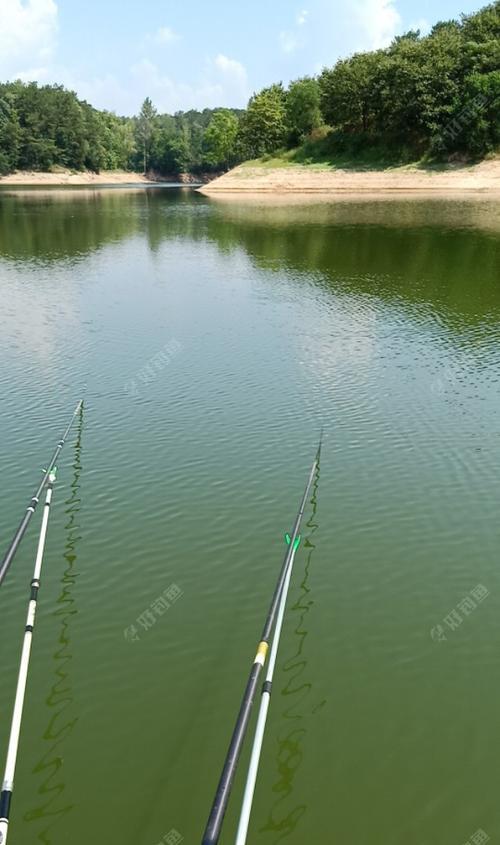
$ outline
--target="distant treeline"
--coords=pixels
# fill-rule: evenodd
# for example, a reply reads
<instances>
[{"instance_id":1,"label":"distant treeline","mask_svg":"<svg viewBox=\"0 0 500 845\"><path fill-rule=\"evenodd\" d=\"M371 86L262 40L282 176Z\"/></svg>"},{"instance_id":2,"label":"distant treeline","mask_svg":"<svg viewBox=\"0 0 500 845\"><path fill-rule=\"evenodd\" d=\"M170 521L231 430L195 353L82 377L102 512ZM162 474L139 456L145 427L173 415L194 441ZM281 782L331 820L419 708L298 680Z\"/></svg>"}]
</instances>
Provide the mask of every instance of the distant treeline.
<instances>
[{"instance_id":1,"label":"distant treeline","mask_svg":"<svg viewBox=\"0 0 500 845\"><path fill-rule=\"evenodd\" d=\"M0 85L0 173L21 169L49 170L57 165L78 170L127 169L165 173L226 169L240 161L295 147L313 139L331 152L362 152L376 147L394 151L402 157L448 158L452 155L481 156L500 147L500 0L474 14L435 25L427 37L415 30L395 39L388 49L352 55L314 78L297 79L285 89L280 82L252 96L245 111L225 109L158 114L148 97L137 117L127 118L97 110L61 86L40 86L17 81Z\"/></svg>"},{"instance_id":2,"label":"distant treeline","mask_svg":"<svg viewBox=\"0 0 500 845\"><path fill-rule=\"evenodd\" d=\"M220 164L207 162L203 139L215 113L214 110L180 112L175 115L157 115L150 102L146 100L138 117L128 118L95 109L62 86L15 82L0 84L0 174L18 169L48 171L58 166L73 169L94 171L119 169L141 171L145 168L173 174L191 170L195 171ZM240 111L228 111L237 122Z\"/></svg>"}]
</instances>

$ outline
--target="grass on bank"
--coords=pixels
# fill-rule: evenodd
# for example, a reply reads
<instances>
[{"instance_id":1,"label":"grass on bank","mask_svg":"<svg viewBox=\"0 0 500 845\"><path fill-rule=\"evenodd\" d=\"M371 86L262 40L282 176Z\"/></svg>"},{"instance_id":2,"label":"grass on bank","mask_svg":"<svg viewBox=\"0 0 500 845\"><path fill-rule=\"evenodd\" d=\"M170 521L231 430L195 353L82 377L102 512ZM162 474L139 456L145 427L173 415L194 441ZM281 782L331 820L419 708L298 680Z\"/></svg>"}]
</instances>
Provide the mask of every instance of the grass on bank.
<instances>
[{"instance_id":1,"label":"grass on bank","mask_svg":"<svg viewBox=\"0 0 500 845\"><path fill-rule=\"evenodd\" d=\"M354 138L348 137L339 132L333 132L325 128L317 131L300 146L293 149L282 149L257 159L245 162L243 166L257 166L270 169L301 167L322 171L327 170L337 170L376 171L394 169L445 171L451 168L461 169L474 166L479 160L456 156L451 161L437 161L424 157L418 158L407 147L395 145L391 148L384 144L365 137ZM496 158L495 153L486 158Z\"/></svg>"}]
</instances>

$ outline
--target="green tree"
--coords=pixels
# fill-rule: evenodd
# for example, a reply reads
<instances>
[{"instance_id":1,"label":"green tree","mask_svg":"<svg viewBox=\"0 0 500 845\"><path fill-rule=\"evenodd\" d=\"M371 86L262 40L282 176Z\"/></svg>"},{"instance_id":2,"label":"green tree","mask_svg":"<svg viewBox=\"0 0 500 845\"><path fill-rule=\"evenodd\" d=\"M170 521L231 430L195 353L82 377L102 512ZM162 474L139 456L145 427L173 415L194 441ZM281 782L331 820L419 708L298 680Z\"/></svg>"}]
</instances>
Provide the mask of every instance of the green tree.
<instances>
[{"instance_id":1,"label":"green tree","mask_svg":"<svg viewBox=\"0 0 500 845\"><path fill-rule=\"evenodd\" d=\"M286 118L290 144L295 145L302 142L306 136L321 125L322 121L320 106L321 91L317 80L309 77L305 77L291 83L288 89L286 97Z\"/></svg>"},{"instance_id":2,"label":"green tree","mask_svg":"<svg viewBox=\"0 0 500 845\"><path fill-rule=\"evenodd\" d=\"M319 79L321 98L321 109L325 122L332 126L341 128L349 132L361 132L366 133L372 130L376 120L378 97L378 78L387 58L383 50L378 52L356 54L352 58L339 61L333 69L325 69Z\"/></svg>"},{"instance_id":3,"label":"green tree","mask_svg":"<svg viewBox=\"0 0 500 845\"><path fill-rule=\"evenodd\" d=\"M257 157L273 152L284 145L287 134L286 111L286 94L281 83L270 86L252 97L249 102L246 113L242 116L238 141L239 145L246 156Z\"/></svg>"},{"instance_id":4,"label":"green tree","mask_svg":"<svg viewBox=\"0 0 500 845\"><path fill-rule=\"evenodd\" d=\"M464 38L475 42L485 42L496 39L497 45L500 38L500 1L496 0L497 1L485 7L476 13L468 15L462 15L461 21Z\"/></svg>"},{"instance_id":5,"label":"green tree","mask_svg":"<svg viewBox=\"0 0 500 845\"><path fill-rule=\"evenodd\" d=\"M496 1L475 14L462 17L461 21L438 22L427 37L422 38L419 32L413 31L395 39L388 49L353 56L324 71L319 78L322 111L325 121L353 140L352 148L377 144L386 148L404 148L416 155L446 156L458 151L477 155L497 147L498 123L497 74L500 70L500 1Z\"/></svg>"},{"instance_id":6,"label":"green tree","mask_svg":"<svg viewBox=\"0 0 500 845\"><path fill-rule=\"evenodd\" d=\"M4 174L9 172L17 167L19 151L20 127L17 113L11 104L10 98L2 97L0 91L0 174Z\"/></svg>"},{"instance_id":7,"label":"green tree","mask_svg":"<svg viewBox=\"0 0 500 845\"><path fill-rule=\"evenodd\" d=\"M137 126L137 130L138 138L143 154L144 173L147 173L150 147L154 131L157 112L149 97L144 100L138 117Z\"/></svg>"},{"instance_id":8,"label":"green tree","mask_svg":"<svg viewBox=\"0 0 500 845\"><path fill-rule=\"evenodd\" d=\"M204 134L203 148L204 146L203 156L204 162L211 167L223 166L227 170L235 159L236 142L239 126L238 118L230 111L225 108L214 113Z\"/></svg>"},{"instance_id":9,"label":"green tree","mask_svg":"<svg viewBox=\"0 0 500 845\"><path fill-rule=\"evenodd\" d=\"M80 103L74 93L66 90L61 86L54 86L54 88L46 92L47 100L51 115L51 128L56 149L55 163L81 171L86 165L87 140L86 135L86 104Z\"/></svg>"},{"instance_id":10,"label":"green tree","mask_svg":"<svg viewBox=\"0 0 500 845\"><path fill-rule=\"evenodd\" d=\"M155 135L154 144L152 150L152 163L155 169L165 175L179 175L189 169L191 158L191 154L186 133L172 133L165 129L160 131Z\"/></svg>"}]
</instances>

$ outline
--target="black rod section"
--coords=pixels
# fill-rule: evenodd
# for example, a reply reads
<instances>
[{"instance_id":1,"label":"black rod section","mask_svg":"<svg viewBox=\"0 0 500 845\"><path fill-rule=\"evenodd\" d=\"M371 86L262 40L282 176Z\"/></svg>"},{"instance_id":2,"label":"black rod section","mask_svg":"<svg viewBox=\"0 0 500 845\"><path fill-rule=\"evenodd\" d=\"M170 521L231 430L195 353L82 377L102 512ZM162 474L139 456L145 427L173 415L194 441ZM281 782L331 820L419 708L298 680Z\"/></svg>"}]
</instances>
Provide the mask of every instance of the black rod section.
<instances>
[{"instance_id":1,"label":"black rod section","mask_svg":"<svg viewBox=\"0 0 500 845\"><path fill-rule=\"evenodd\" d=\"M319 463L321 444L321 440L310 472L307 484L293 528L290 540L273 596L260 641L247 683L213 803L201 845L217 845L220 835L240 755L248 726L261 671L266 659L270 639L276 618L281 594L294 548L295 541L298 535L310 488Z\"/></svg>"},{"instance_id":2,"label":"black rod section","mask_svg":"<svg viewBox=\"0 0 500 845\"><path fill-rule=\"evenodd\" d=\"M83 400L80 400L77 405L73 413L71 420L64 433L60 439L48 466L45 471L39 486L35 493L32 497L24 515L16 531L8 549L0 565L0 587L3 582L25 533L32 516L36 509L40 498L48 482L50 474L54 467L75 419L83 407Z\"/></svg>"}]
</instances>

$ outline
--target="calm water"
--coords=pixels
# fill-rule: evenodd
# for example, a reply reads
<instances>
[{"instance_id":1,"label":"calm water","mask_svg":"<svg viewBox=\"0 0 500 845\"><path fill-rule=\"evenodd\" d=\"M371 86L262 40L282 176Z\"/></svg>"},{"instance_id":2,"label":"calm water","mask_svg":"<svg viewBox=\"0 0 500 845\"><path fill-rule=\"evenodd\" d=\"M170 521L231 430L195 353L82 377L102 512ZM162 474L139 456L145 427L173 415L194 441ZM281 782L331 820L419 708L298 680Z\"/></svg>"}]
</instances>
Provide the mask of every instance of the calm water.
<instances>
[{"instance_id":1,"label":"calm water","mask_svg":"<svg viewBox=\"0 0 500 845\"><path fill-rule=\"evenodd\" d=\"M284 551L283 533L292 523L322 425L326 430L321 465L297 561L281 648L249 843L298 845L462 845L480 828L497 842L500 762L500 414L500 204L489 201L281 203L211 201L190 191L134 190L0 193L0 538L4 548L68 416L82 393L86 402L83 422L64 450L52 513L14 799L10 844L156 845L174 829L193 845L200 842L246 676ZM37 532L33 525L0 596L0 745L2 770ZM224 828L223 845L233 842L242 783L240 775ZM183 592L167 610L155 602L173 585Z\"/></svg>"}]
</instances>

